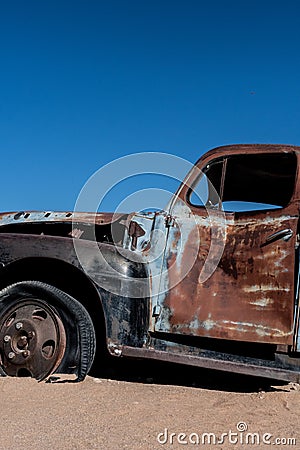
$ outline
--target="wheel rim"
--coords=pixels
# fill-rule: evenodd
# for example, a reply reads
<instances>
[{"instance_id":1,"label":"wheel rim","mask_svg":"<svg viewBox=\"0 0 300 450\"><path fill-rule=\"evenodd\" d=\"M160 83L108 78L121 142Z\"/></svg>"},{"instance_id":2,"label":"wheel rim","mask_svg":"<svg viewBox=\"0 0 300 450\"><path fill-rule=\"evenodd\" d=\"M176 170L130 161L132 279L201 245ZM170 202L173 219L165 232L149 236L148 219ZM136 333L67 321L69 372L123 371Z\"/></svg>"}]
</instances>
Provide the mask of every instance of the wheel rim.
<instances>
[{"instance_id":1,"label":"wheel rim","mask_svg":"<svg viewBox=\"0 0 300 450\"><path fill-rule=\"evenodd\" d=\"M33 300L20 301L5 314L0 322L0 340L1 364L7 375L16 377L27 376L42 380L54 372L61 362L66 346L66 337L63 323L53 308L50 307L41 300L31 299Z\"/></svg>"}]
</instances>

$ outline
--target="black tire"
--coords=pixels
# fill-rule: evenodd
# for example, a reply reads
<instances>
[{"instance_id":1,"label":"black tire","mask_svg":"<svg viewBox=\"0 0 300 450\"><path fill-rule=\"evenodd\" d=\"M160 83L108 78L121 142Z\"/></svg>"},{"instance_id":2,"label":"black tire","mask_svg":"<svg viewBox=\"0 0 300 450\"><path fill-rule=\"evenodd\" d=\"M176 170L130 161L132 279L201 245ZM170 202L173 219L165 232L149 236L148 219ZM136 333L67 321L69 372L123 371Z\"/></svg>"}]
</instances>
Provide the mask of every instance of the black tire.
<instances>
[{"instance_id":1,"label":"black tire","mask_svg":"<svg viewBox=\"0 0 300 450\"><path fill-rule=\"evenodd\" d=\"M11 285L0 291L0 374L15 376L30 376L40 381L45 379L54 373L65 373L78 375L76 381L82 381L90 370L94 359L96 348L96 340L94 328L91 318L82 304L66 293L50 285L37 281L23 281Z\"/></svg>"}]
</instances>

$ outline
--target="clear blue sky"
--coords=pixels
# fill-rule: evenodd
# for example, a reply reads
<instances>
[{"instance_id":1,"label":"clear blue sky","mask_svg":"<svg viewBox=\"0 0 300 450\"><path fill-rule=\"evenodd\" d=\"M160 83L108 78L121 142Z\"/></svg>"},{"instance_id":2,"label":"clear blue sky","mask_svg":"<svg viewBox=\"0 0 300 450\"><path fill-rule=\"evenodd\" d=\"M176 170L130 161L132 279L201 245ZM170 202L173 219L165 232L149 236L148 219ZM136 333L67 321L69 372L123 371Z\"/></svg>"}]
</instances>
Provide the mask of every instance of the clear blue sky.
<instances>
[{"instance_id":1,"label":"clear blue sky","mask_svg":"<svg viewBox=\"0 0 300 450\"><path fill-rule=\"evenodd\" d=\"M17 0L0 3L0 88L1 210L51 209L72 210L81 187L93 172L112 159L131 153L150 151L172 153L194 162L206 150L222 144L263 142L300 144L300 3L296 1L238 1L164 0L48 1Z\"/></svg>"}]
</instances>

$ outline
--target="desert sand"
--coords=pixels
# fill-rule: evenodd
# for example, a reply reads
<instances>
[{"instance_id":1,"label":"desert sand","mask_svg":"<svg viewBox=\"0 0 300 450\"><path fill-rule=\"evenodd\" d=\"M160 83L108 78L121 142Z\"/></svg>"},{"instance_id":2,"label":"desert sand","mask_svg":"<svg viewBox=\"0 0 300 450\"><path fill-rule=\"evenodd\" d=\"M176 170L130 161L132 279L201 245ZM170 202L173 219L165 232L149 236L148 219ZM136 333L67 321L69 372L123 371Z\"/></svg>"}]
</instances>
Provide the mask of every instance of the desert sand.
<instances>
[{"instance_id":1,"label":"desert sand","mask_svg":"<svg viewBox=\"0 0 300 450\"><path fill-rule=\"evenodd\" d=\"M300 448L300 393L299 386L226 374L170 365L134 362L130 364L121 362L103 373L87 377L83 383L66 382L65 378L54 379L53 383L38 382L27 378L0 378L1 406L1 450L82 449L104 449L108 450L129 449L155 449L208 448L224 449ZM260 442L244 443L247 432L259 435ZM203 433L214 433L220 444L206 440L202 445ZM227 436L222 438L222 433L231 433L231 442ZM275 446L275 439L281 439L281 443ZM287 438L295 439L288 445ZM243 443L233 443L239 438ZM264 435L267 443L261 442Z\"/></svg>"}]
</instances>

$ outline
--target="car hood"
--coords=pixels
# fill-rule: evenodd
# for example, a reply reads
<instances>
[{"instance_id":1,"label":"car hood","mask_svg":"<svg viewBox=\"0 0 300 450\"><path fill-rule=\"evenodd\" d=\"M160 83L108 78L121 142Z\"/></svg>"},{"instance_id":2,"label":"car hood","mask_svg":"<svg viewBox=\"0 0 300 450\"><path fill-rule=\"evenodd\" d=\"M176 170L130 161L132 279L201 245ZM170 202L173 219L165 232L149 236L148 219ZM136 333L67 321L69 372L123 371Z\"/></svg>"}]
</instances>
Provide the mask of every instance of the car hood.
<instances>
[{"instance_id":1,"label":"car hood","mask_svg":"<svg viewBox=\"0 0 300 450\"><path fill-rule=\"evenodd\" d=\"M129 214L107 212L101 213L72 212L68 211L62 212L50 211L21 211L17 212L8 212L0 214L0 227L3 226L24 223L58 222L90 224L104 225L118 221L128 219Z\"/></svg>"}]
</instances>

